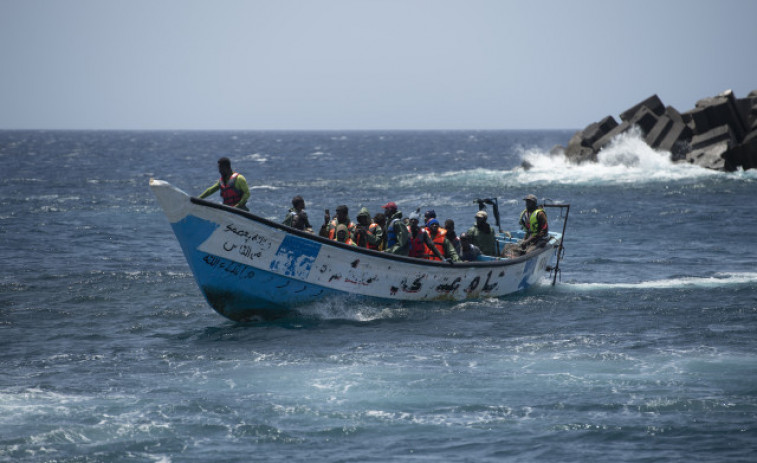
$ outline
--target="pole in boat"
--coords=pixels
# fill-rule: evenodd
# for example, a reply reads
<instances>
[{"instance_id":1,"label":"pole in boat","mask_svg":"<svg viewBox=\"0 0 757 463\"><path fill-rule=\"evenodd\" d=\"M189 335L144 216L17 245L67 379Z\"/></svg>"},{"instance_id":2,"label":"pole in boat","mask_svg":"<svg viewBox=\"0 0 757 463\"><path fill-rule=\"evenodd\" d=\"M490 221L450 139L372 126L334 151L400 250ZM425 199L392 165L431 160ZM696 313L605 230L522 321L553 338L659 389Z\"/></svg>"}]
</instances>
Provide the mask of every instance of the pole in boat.
<instances>
[{"instance_id":1,"label":"pole in boat","mask_svg":"<svg viewBox=\"0 0 757 463\"><path fill-rule=\"evenodd\" d=\"M556 281L559 270L559 265L561 257L564 252L564 248L563 244L566 230L570 207L570 204L544 204L543 207L553 207L563 209L567 210L566 211L563 224L563 228L562 233L558 247L556 261L554 269L554 273L552 285L556 285Z\"/></svg>"}]
</instances>

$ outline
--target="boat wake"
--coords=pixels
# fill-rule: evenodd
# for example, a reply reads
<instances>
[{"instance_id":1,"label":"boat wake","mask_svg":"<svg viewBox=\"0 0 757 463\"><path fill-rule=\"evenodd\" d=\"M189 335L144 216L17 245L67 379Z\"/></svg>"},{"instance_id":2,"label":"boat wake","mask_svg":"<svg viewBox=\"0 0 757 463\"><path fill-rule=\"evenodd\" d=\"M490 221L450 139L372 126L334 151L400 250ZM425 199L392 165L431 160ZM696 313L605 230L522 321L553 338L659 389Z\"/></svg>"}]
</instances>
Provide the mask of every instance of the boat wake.
<instances>
[{"instance_id":1,"label":"boat wake","mask_svg":"<svg viewBox=\"0 0 757 463\"><path fill-rule=\"evenodd\" d=\"M674 289L697 288L715 288L748 285L757 285L757 273L719 273L709 277L694 277L690 276L648 281L644 281L635 283L561 283L557 286L573 290L588 290L586 291L617 289L639 289L643 290L654 289Z\"/></svg>"}]
</instances>

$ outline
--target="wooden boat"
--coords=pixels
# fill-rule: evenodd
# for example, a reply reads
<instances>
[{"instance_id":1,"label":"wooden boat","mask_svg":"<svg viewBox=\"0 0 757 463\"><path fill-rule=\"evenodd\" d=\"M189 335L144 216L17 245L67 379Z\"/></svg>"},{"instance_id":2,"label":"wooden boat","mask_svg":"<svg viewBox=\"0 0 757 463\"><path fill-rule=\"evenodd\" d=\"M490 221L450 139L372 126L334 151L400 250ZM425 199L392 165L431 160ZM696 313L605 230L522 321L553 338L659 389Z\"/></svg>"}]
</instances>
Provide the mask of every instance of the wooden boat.
<instances>
[{"instance_id":1,"label":"wooden boat","mask_svg":"<svg viewBox=\"0 0 757 463\"><path fill-rule=\"evenodd\" d=\"M554 270L557 275L563 233L551 233L548 245L518 258L501 258L482 256L480 260L453 264L401 256L351 246L324 238L312 233L297 230L238 209L192 197L165 181L150 179L150 186L170 223L197 282L208 303L220 314L235 321L282 316L292 310L307 313L308 304L328 297L349 297L387 302L412 301L454 301L502 296L524 290L544 279L546 270ZM499 235L499 245L515 241L522 233L509 238ZM554 269L549 266L552 259L556 261Z\"/></svg>"}]
</instances>

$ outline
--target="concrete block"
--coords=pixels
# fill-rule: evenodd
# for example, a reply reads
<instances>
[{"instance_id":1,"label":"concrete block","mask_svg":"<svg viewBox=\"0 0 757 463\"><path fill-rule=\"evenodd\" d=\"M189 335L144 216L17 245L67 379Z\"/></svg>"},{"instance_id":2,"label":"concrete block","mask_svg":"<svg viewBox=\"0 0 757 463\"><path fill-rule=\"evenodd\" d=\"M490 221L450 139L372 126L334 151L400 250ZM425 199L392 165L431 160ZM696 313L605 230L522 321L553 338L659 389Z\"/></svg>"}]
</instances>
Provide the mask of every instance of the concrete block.
<instances>
[{"instance_id":1,"label":"concrete block","mask_svg":"<svg viewBox=\"0 0 757 463\"><path fill-rule=\"evenodd\" d=\"M671 106L667 106L664 115L670 118L672 121L682 123L686 123L686 122L681 114L675 107Z\"/></svg>"},{"instance_id":2,"label":"concrete block","mask_svg":"<svg viewBox=\"0 0 757 463\"><path fill-rule=\"evenodd\" d=\"M749 128L742 114L733 92L729 90L714 97L704 98L696 103L696 108L702 108L708 121L709 130L724 124L728 124L731 128L737 141L742 140L748 131ZM702 133L698 124L697 126L697 132Z\"/></svg>"},{"instance_id":3,"label":"concrete block","mask_svg":"<svg viewBox=\"0 0 757 463\"><path fill-rule=\"evenodd\" d=\"M648 133L645 138L646 143L653 148L657 148L672 127L674 123L672 119L666 115L661 115L654 127Z\"/></svg>"},{"instance_id":4,"label":"concrete block","mask_svg":"<svg viewBox=\"0 0 757 463\"><path fill-rule=\"evenodd\" d=\"M589 125L584 131L583 134L584 141L582 144L585 146L590 147L598 140L612 129L618 126L618 124L612 116L608 116L600 121Z\"/></svg>"},{"instance_id":5,"label":"concrete block","mask_svg":"<svg viewBox=\"0 0 757 463\"><path fill-rule=\"evenodd\" d=\"M729 125L722 125L702 134L694 135L691 140L691 146L692 150L697 150L717 143L726 142L729 148L736 146L737 142Z\"/></svg>"},{"instance_id":6,"label":"concrete block","mask_svg":"<svg viewBox=\"0 0 757 463\"><path fill-rule=\"evenodd\" d=\"M620 114L621 121L627 121L631 120L642 107L646 107L648 109L654 114L658 116L664 114L665 110L665 106L656 94L651 96Z\"/></svg>"},{"instance_id":7,"label":"concrete block","mask_svg":"<svg viewBox=\"0 0 757 463\"><path fill-rule=\"evenodd\" d=\"M630 121L632 125L636 125L640 127L644 135L648 134L657 122L658 120L658 115L656 114L650 109L646 107L641 107L636 113Z\"/></svg>"},{"instance_id":8,"label":"concrete block","mask_svg":"<svg viewBox=\"0 0 757 463\"><path fill-rule=\"evenodd\" d=\"M616 136L627 131L631 128L633 124L629 121L623 121L617 126L608 132L604 135L592 145L592 149L593 149L595 153L602 149L606 145Z\"/></svg>"},{"instance_id":9,"label":"concrete block","mask_svg":"<svg viewBox=\"0 0 757 463\"><path fill-rule=\"evenodd\" d=\"M673 124L657 147L655 148L662 150L671 152L671 159L674 161L678 161L683 160L691 148L689 143L692 137L692 131L687 124L678 122L673 122Z\"/></svg>"},{"instance_id":10,"label":"concrete block","mask_svg":"<svg viewBox=\"0 0 757 463\"><path fill-rule=\"evenodd\" d=\"M722 142L707 146L703 148L693 150L686 155L686 160L690 163L698 165L709 169L718 170L725 170L725 160L723 156L729 149L727 140Z\"/></svg>"}]
</instances>

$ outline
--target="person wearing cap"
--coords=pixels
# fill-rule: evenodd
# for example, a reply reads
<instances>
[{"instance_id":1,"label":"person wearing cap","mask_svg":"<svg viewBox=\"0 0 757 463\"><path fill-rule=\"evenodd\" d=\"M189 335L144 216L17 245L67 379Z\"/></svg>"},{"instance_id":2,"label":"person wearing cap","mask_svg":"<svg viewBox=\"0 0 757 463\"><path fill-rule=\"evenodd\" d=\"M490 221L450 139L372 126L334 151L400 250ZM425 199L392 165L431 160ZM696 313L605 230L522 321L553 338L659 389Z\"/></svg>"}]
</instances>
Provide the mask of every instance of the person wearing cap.
<instances>
[{"instance_id":1,"label":"person wearing cap","mask_svg":"<svg viewBox=\"0 0 757 463\"><path fill-rule=\"evenodd\" d=\"M425 251L425 258L431 260L445 260L450 263L461 261L451 242L446 236L448 231L440 227L440 222L435 218L431 218L426 224L425 234L428 236L431 242L431 246L427 245Z\"/></svg>"},{"instance_id":2,"label":"person wearing cap","mask_svg":"<svg viewBox=\"0 0 757 463\"><path fill-rule=\"evenodd\" d=\"M383 206L387 220L386 235L387 236L386 251L395 254L407 256L409 251L408 228L402 221L402 212L398 210L397 206L395 202L389 202Z\"/></svg>"},{"instance_id":3,"label":"person wearing cap","mask_svg":"<svg viewBox=\"0 0 757 463\"><path fill-rule=\"evenodd\" d=\"M475 261L482 254L479 248L471 243L470 237L465 232L460 235L461 249L460 257L464 261Z\"/></svg>"},{"instance_id":4,"label":"person wearing cap","mask_svg":"<svg viewBox=\"0 0 757 463\"><path fill-rule=\"evenodd\" d=\"M319 232L320 236L335 240L336 238L336 229L339 224L342 224L346 226L351 238L353 235L355 228L355 224L349 219L348 212L348 207L345 205L339 205L336 210L336 217L332 220L330 220L330 215L328 209L325 211L324 222Z\"/></svg>"},{"instance_id":5,"label":"person wearing cap","mask_svg":"<svg viewBox=\"0 0 757 463\"><path fill-rule=\"evenodd\" d=\"M224 204L233 207L248 211L246 204L250 196L249 188L246 180L244 176L232 170L230 160L226 157L222 157L217 162L218 166L218 170L221 176L217 182L200 194L199 198L204 199L219 190Z\"/></svg>"},{"instance_id":6,"label":"person wearing cap","mask_svg":"<svg viewBox=\"0 0 757 463\"><path fill-rule=\"evenodd\" d=\"M292 200L292 208L290 208L282 224L301 230L312 231L312 227L309 222L305 208L305 202L302 196L297 195Z\"/></svg>"},{"instance_id":7,"label":"person wearing cap","mask_svg":"<svg viewBox=\"0 0 757 463\"><path fill-rule=\"evenodd\" d=\"M488 215L486 211L480 210L475 214L476 224L467 230L467 235L470 239L472 244L476 245L483 254L490 256L497 256L495 231L487 222Z\"/></svg>"},{"instance_id":8,"label":"person wearing cap","mask_svg":"<svg viewBox=\"0 0 757 463\"><path fill-rule=\"evenodd\" d=\"M519 244L523 250L531 250L536 248L545 246L549 239L549 231L547 217L543 208L537 205L537 199L535 195L530 194L523 198L526 204L526 208L521 215L521 227L525 228L526 234L524 240Z\"/></svg>"},{"instance_id":9,"label":"person wearing cap","mask_svg":"<svg viewBox=\"0 0 757 463\"><path fill-rule=\"evenodd\" d=\"M379 225L371 221L370 213L366 207L362 207L357 216L357 223L354 234L354 241L358 247L364 247L369 249L378 250L383 240L383 230Z\"/></svg>"}]
</instances>

